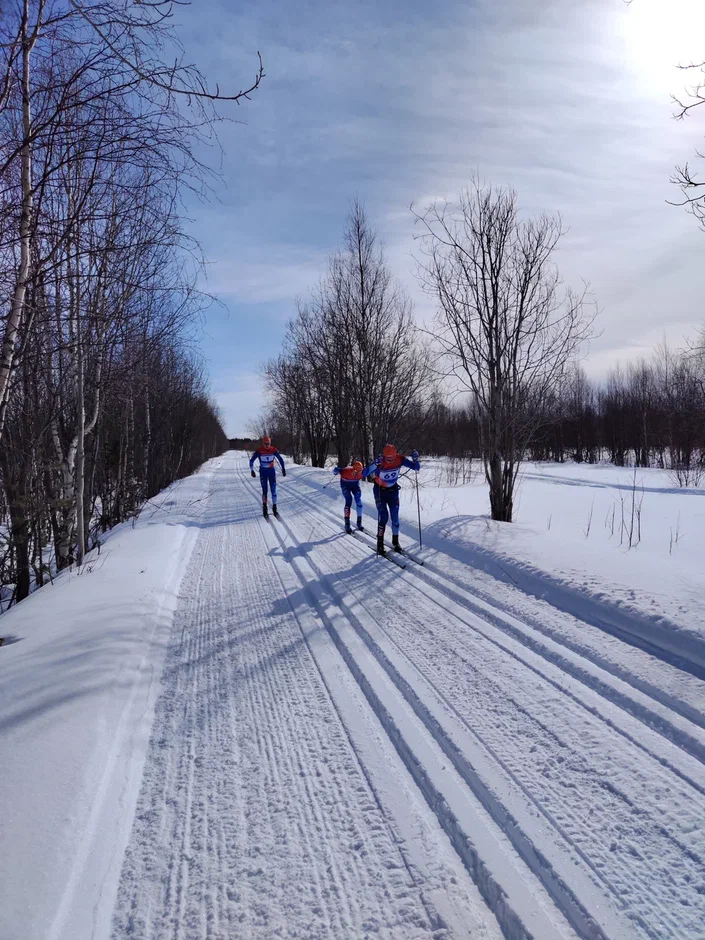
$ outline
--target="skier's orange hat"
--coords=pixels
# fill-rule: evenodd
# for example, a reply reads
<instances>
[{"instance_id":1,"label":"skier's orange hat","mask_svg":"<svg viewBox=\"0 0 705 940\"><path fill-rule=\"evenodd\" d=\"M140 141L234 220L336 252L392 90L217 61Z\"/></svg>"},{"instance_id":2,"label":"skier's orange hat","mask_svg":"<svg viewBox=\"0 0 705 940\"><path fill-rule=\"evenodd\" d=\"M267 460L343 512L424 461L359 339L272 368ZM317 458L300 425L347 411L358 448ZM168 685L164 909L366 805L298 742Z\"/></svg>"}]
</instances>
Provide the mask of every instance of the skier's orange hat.
<instances>
[{"instance_id":1,"label":"skier's orange hat","mask_svg":"<svg viewBox=\"0 0 705 940\"><path fill-rule=\"evenodd\" d=\"M265 445L270 445L271 443L271 438L268 436L263 436L262 439L262 443Z\"/></svg>"},{"instance_id":2,"label":"skier's orange hat","mask_svg":"<svg viewBox=\"0 0 705 940\"><path fill-rule=\"evenodd\" d=\"M353 468L358 471L362 470L363 469L363 465L361 461L357 460L353 462Z\"/></svg>"},{"instance_id":3,"label":"skier's orange hat","mask_svg":"<svg viewBox=\"0 0 705 940\"><path fill-rule=\"evenodd\" d=\"M397 451L394 445L388 444L383 447L383 457L388 460L394 459L397 455Z\"/></svg>"}]
</instances>

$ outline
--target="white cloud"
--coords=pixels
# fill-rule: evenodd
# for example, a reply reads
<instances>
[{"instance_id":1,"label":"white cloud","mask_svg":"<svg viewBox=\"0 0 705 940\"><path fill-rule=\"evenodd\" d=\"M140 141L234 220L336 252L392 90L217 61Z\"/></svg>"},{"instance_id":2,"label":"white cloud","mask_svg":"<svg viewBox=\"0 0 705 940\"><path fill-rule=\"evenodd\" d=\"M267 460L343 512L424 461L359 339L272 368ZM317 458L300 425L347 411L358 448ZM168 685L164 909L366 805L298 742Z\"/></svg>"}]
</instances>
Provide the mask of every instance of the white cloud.
<instances>
[{"instance_id":1,"label":"white cloud","mask_svg":"<svg viewBox=\"0 0 705 940\"><path fill-rule=\"evenodd\" d=\"M427 323L433 309L413 278L414 227L408 204L425 205L438 194L454 196L475 170L494 182L514 185L526 211L560 211L569 232L556 259L568 283L588 280L601 309L601 335L592 345L590 369L603 370L619 356L630 357L647 350L665 330L674 342L703 319L705 237L685 211L666 204L678 194L668 182L673 166L690 158L704 137L701 120L674 122L669 94L682 88L685 79L668 61L682 47L686 56L705 45L687 10L704 10L702 0L640 0L628 6L619 0L588 0L571 4L554 0L449 0L445 3L309 0L305 5L283 5L277 0L263 0L254 7L237 7L223 0L205 0L190 12L215 79L223 84L235 67L239 75L257 47L263 52L268 77L252 102L236 114L248 123L223 128L228 187L223 203L198 212L200 230L210 257L209 288L232 306L233 341L240 350L253 346L252 362L262 360L258 306L270 304L267 356L276 353L297 295L305 296L325 269L326 256L339 242L350 197L360 195L387 244L390 263L416 300L420 317ZM259 411L262 390L250 379L233 377L233 388L220 393L232 416Z\"/></svg>"},{"instance_id":2,"label":"white cloud","mask_svg":"<svg viewBox=\"0 0 705 940\"><path fill-rule=\"evenodd\" d=\"M252 257L235 260L215 260L208 265L207 289L219 298L242 304L256 304L282 302L286 308L288 317L292 313L295 299L307 295L311 287L315 285L325 269L325 258L313 252L303 252L294 246L288 249L278 246L274 248L267 247L262 253L267 256L267 260L256 260Z\"/></svg>"}]
</instances>

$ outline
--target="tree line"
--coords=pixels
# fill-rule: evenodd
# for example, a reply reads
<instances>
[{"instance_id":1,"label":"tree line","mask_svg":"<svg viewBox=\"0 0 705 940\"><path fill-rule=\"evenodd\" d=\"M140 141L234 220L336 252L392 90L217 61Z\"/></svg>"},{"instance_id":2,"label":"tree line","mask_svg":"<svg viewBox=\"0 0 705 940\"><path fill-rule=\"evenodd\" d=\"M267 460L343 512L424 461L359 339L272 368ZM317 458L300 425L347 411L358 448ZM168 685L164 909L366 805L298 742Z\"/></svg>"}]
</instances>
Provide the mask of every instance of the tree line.
<instances>
[{"instance_id":1,"label":"tree line","mask_svg":"<svg viewBox=\"0 0 705 940\"><path fill-rule=\"evenodd\" d=\"M576 462L594 464L605 460L617 466L660 468L670 472L675 485L684 486L698 485L705 476L705 356L701 353L702 339L689 348L673 351L663 344L651 358L613 368L605 380L589 379L582 367L577 366L568 373L552 395L525 456L534 461ZM426 454L475 460L482 457L481 419L473 399L452 403L439 396L422 412L415 416L414 436Z\"/></svg>"},{"instance_id":2,"label":"tree line","mask_svg":"<svg viewBox=\"0 0 705 940\"><path fill-rule=\"evenodd\" d=\"M518 467L544 420L548 404L591 330L592 318L584 295L565 290L551 258L563 233L559 217L522 218L515 192L474 180L455 202L437 202L415 215L419 230L418 275L421 285L435 301L438 313L430 329L418 329L413 320L411 303L390 272L376 236L360 204L353 204L341 249L332 256L327 273L288 325L283 352L263 369L274 407L264 421L290 448L295 459L306 453L315 466L323 466L331 448L341 463L355 455L367 461L390 439L402 447L424 447L423 430L436 429L441 389L465 390L472 398L474 441L468 435L463 450L476 451L483 461L493 518L511 522Z\"/></svg>"},{"instance_id":3,"label":"tree line","mask_svg":"<svg viewBox=\"0 0 705 940\"><path fill-rule=\"evenodd\" d=\"M430 327L416 325L409 300L393 277L362 206L353 204L341 248L331 257L327 273L289 323L282 353L263 367L272 407L253 430L269 430L295 459L323 466L331 453L341 465L355 456L368 461L388 440L432 454L480 461L488 485L492 518L512 521L514 491L522 459L593 462L607 459L616 465L657 466L670 470L679 485L693 485L705 468L705 361L703 336L684 351L660 348L652 359L613 369L604 381L589 381L579 361L592 332L596 308L585 287L577 293L564 285L553 259L564 230L559 216L526 217L519 210L516 192L474 179L455 201L440 201L415 214L418 230L416 258L419 282L435 302L437 313Z\"/></svg>"},{"instance_id":4,"label":"tree line","mask_svg":"<svg viewBox=\"0 0 705 940\"><path fill-rule=\"evenodd\" d=\"M330 259L328 270L307 301L299 303L295 317L288 323L282 353L264 366L264 377L270 393L271 408L254 431L270 430L298 463L306 456L314 466L323 467L330 451L335 454L341 467L354 455L368 463L388 440L397 439L403 447L411 442L405 434L408 414L421 406L429 393L433 379L429 355L414 326L411 301L389 270L381 244L360 203L354 203L347 222L342 247Z\"/></svg>"},{"instance_id":5,"label":"tree line","mask_svg":"<svg viewBox=\"0 0 705 940\"><path fill-rule=\"evenodd\" d=\"M199 156L212 138L222 93L209 91L204 76L181 57L178 35L171 24L174 3L130 0L20 0L4 8L0 28L0 307L3 311L0 362L0 579L17 602L58 570L79 562L106 529L132 516L146 499L228 446L218 414L209 397L204 368L193 348L194 328L207 300L197 288L200 259L198 246L185 231L181 199L185 190L205 193L213 178ZM261 62L251 87L226 100L248 97L262 79Z\"/></svg>"},{"instance_id":6,"label":"tree line","mask_svg":"<svg viewBox=\"0 0 705 940\"><path fill-rule=\"evenodd\" d=\"M683 486L694 485L700 480L705 466L705 360L703 338L699 336L687 349L673 351L664 344L654 354L651 360L641 360L612 370L603 382L589 381L580 369L572 374L550 406L550 421L532 447L531 456L535 459L563 460L568 459L592 463L605 459L617 466L656 467L671 471L675 481Z\"/></svg>"}]
</instances>

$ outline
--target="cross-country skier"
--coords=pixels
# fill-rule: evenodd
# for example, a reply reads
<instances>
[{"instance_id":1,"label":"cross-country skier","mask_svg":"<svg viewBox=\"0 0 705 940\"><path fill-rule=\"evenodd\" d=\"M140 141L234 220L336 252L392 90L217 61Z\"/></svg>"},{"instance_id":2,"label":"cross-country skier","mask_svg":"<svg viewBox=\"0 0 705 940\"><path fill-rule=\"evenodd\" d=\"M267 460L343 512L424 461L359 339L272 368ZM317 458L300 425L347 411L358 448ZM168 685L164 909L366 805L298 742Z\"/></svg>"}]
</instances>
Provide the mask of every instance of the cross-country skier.
<instances>
[{"instance_id":1,"label":"cross-country skier","mask_svg":"<svg viewBox=\"0 0 705 940\"><path fill-rule=\"evenodd\" d=\"M363 509L360 481L366 474L363 464L358 460L343 468L337 466L333 468L333 473L340 476L340 483L345 502L344 515L345 530L348 535L352 533L350 518L352 500L354 496L357 512L357 529L363 532L362 515Z\"/></svg>"},{"instance_id":2,"label":"cross-country skier","mask_svg":"<svg viewBox=\"0 0 705 940\"><path fill-rule=\"evenodd\" d=\"M273 447L269 436L263 436L261 447L255 451L250 459L251 476L255 478L256 474L253 468L255 460L259 459L259 473L263 496L263 516L268 518L268 485L271 490L273 514L277 516L277 494L275 460L278 460L281 467L282 476L286 477L286 471L284 461L277 449Z\"/></svg>"},{"instance_id":3,"label":"cross-country skier","mask_svg":"<svg viewBox=\"0 0 705 940\"><path fill-rule=\"evenodd\" d=\"M403 552L399 543L399 490L398 477L403 466L416 471L420 470L417 451L412 451L411 460L398 453L394 445L388 444L383 449L383 453L374 460L367 469L365 474L368 480L374 477L374 493L378 514L377 553L385 556L384 537L386 526L391 514L393 549L397 552Z\"/></svg>"}]
</instances>

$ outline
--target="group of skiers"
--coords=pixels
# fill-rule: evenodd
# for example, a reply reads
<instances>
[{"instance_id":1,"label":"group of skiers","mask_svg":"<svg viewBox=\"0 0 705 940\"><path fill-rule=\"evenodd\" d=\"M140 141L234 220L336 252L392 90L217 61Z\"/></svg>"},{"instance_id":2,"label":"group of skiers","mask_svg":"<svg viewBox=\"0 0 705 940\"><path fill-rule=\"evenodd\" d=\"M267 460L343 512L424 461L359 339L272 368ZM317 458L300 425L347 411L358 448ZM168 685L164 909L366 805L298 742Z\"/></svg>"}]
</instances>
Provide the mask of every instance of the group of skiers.
<instances>
[{"instance_id":1,"label":"group of skiers","mask_svg":"<svg viewBox=\"0 0 705 940\"><path fill-rule=\"evenodd\" d=\"M339 476L341 489L344 499L344 524L346 533L353 533L350 517L353 498L357 509L357 529L364 532L362 495L360 483L364 480L373 484L374 498L378 514L377 553L385 556L384 538L386 527L391 516L393 550L402 553L399 541L399 477L403 467L415 471L420 471L419 454L414 450L408 458L397 451L395 445L387 444L380 455L366 468L359 459L344 467L334 466L333 473ZM272 446L271 438L264 436L260 447L253 454L250 460L251 476L255 478L254 462L259 459L259 470L263 496L263 516L268 517L268 488L271 492L273 514L278 516L275 459L280 464L282 476L286 476L285 464L278 450Z\"/></svg>"}]
</instances>

